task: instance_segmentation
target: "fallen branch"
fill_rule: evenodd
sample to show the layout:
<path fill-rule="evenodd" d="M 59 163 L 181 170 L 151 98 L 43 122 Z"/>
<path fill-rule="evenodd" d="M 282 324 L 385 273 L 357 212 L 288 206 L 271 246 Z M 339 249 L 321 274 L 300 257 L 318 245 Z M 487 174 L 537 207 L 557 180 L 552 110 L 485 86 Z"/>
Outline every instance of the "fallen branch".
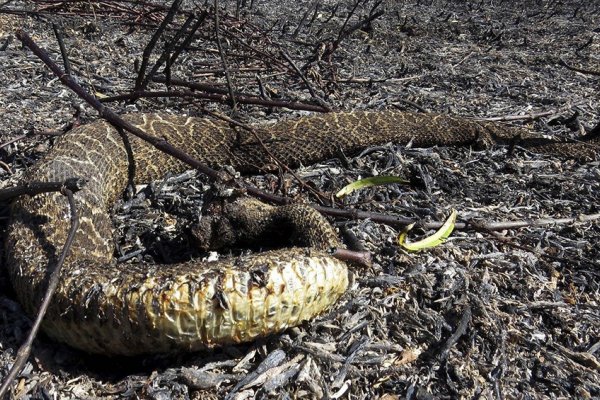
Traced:
<path fill-rule="evenodd" d="M 552 225 L 562 225 L 595 221 L 600 219 L 600 213 L 595 214 L 585 215 L 580 215 L 576 217 L 564 218 L 543 218 L 532 220 L 504 221 L 481 223 L 473 223 L 463 224 L 463 229 L 469 227 L 491 231 L 495 231 L 509 229 L 517 229 L 525 227 Z M 458 228 L 458 222 L 455 227 Z"/>
<path fill-rule="evenodd" d="M 568 104 L 553 110 L 544 111 L 535 113 L 522 114 L 518 115 L 510 115 L 495 117 L 481 118 L 477 118 L 477 120 L 486 121 L 496 122 L 519 121 L 533 121 L 543 117 L 551 116 L 557 114 L 561 113 L 572 108 L 574 106 L 576 106 L 584 102 L 579 102 L 572 104 Z"/>
<path fill-rule="evenodd" d="M 134 88 L 134 90 L 144 90 L 147 86 L 151 79 L 158 71 L 161 66 L 165 64 L 163 71 L 166 76 L 170 76 L 171 66 L 172 65 L 171 60 L 174 59 L 172 55 L 176 50 L 177 47 L 180 51 L 183 45 L 183 41 L 178 47 L 177 44 L 184 34 L 195 18 L 195 15 L 189 15 L 186 20 L 176 32 L 173 38 L 167 43 L 165 45 L 161 54 L 148 74 L 146 75 L 140 88 Z M 189 40 L 189 34 L 187 38 Z"/>
<path fill-rule="evenodd" d="M 62 27 L 61 29 L 56 23 L 53 23 L 52 26 L 54 33 L 60 48 L 61 56 L 63 60 L 64 67 L 67 74 L 71 74 L 72 73 L 69 59 L 68 58 L 66 48 L 64 44 Z"/>
<path fill-rule="evenodd" d="M 253 127 L 241 123 L 219 113 L 207 111 L 208 113 L 233 125 L 241 128 L 250 132 L 253 136 L 260 144 L 269 157 L 281 168 L 293 176 L 300 186 L 311 192 L 319 201 L 328 201 L 327 196 L 307 184 L 288 166 L 284 163 L 271 152 L 265 142 L 262 140 Z"/>
<path fill-rule="evenodd" d="M 199 28 L 205 20 L 208 14 L 207 12 L 203 12 L 200 16 L 196 17 L 196 23 L 192 27 L 188 33 L 187 36 L 180 45 L 176 47 L 171 56 L 169 60 L 168 65 L 173 65 L 183 50 L 189 46 L 193 39 L 195 34 Z M 149 79 L 153 80 L 154 76 L 152 75 Z"/>
<path fill-rule="evenodd" d="M 56 265 L 52 271 L 48 282 L 48 286 L 41 304 L 39 308 L 34 322 L 26 340 L 21 346 L 18 351 L 15 361 L 0 388 L 0 399 L 4 398 L 8 391 L 13 381 L 21 371 L 27 360 L 31 352 L 33 342 L 38 332 L 51 300 L 60 280 L 60 275 L 64 261 L 72 245 L 77 230 L 79 226 L 79 218 L 73 194 L 73 191 L 69 190 L 65 181 L 62 186 L 61 193 L 67 197 L 69 204 L 71 226 L 66 240 Z"/>
<path fill-rule="evenodd" d="M 562 57 L 560 60 L 560 64 L 570 70 L 581 73 L 586 74 L 598 76 L 600 76 L 600 71 L 585 69 L 573 66 L 574 65 L 568 64 Z"/>
<path fill-rule="evenodd" d="M 68 190 L 74 193 L 82 189 L 86 183 L 86 179 L 76 178 L 70 178 L 60 182 L 31 182 L 11 188 L 0 189 L 0 201 L 6 201 L 22 195 L 34 196 L 38 194 L 52 192 L 61 192 L 64 190 Z"/>
<path fill-rule="evenodd" d="M 149 78 L 146 75 L 146 71 L 149 61 L 150 56 L 155 46 L 166 27 L 172 20 L 179 7 L 182 0 L 175 0 L 172 4 L 167 14 L 154 34 L 144 50 L 142 57 L 142 61 L 135 84 L 135 90 L 142 90 L 147 83 Z"/>
<path fill-rule="evenodd" d="M 23 134 L 16 137 L 5 142 L 0 144 L 0 149 L 1 149 L 9 145 L 19 141 L 27 137 L 28 136 L 27 134 Z"/>
<path fill-rule="evenodd" d="M 372 7 L 370 11 L 368 16 L 354 24 L 346 29 L 346 27 L 351 17 L 360 3 L 360 1 L 357 1 L 354 7 L 347 17 L 337 38 L 334 43 L 334 52 L 341 42 L 351 35 L 355 31 L 367 26 L 376 19 L 385 14 L 383 10 L 376 10 L 381 4 L 383 0 L 378 0 Z"/>
<path fill-rule="evenodd" d="M 189 45 L 195 32 L 204 21 L 208 14 L 204 11 L 198 18 L 196 23 L 181 44 L 177 47 L 176 45 L 184 35 L 184 33 L 196 17 L 191 14 L 181 27 L 176 33 L 172 40 L 167 44 L 164 50 L 150 71 L 145 77 L 140 88 L 134 88 L 134 92 L 137 91 L 144 90 L 152 78 L 158 71 L 161 66 L 166 62 L 166 66 L 165 68 L 167 75 L 170 74 L 170 67 L 179 55 L 183 47 Z"/>
<path fill-rule="evenodd" d="M 239 182 L 232 182 L 229 177 L 211 168 L 160 138 L 153 137 L 119 117 L 116 113 L 105 106 L 93 96 L 88 93 L 68 75 L 64 74 L 57 65 L 49 57 L 46 52 L 39 48 L 24 31 L 18 30 L 16 36 L 44 62 L 63 83 L 98 111 L 100 116 L 112 124 L 129 132 L 151 144 L 158 149 L 197 169 L 202 173 L 214 180 L 238 185 L 249 194 L 265 201 L 277 204 L 289 204 L 291 200 L 285 197 L 265 192 L 255 187 Z M 409 224 L 414 223 L 425 229 L 436 229 L 441 226 L 442 222 L 423 223 L 416 219 L 356 210 L 349 210 L 317 205 L 311 205 L 318 211 L 329 216 L 350 219 L 370 219 L 374 221 L 396 227 L 403 227 Z M 483 223 L 456 223 L 455 229 L 474 229 L 497 230 L 530 226 L 574 223 L 578 221 L 589 221 L 599 219 L 600 213 L 587 216 L 582 216 L 575 218 L 551 219 L 544 219 L 529 221 L 496 222 L 488 224 Z"/>
<path fill-rule="evenodd" d="M 225 75 L 229 94 L 230 105 L 233 111 L 236 109 L 236 100 L 231 77 L 230 75 L 228 66 L 222 46 L 221 39 L 219 33 L 219 19 L 218 0 L 214 0 L 214 21 L 215 39 L 217 47 Z"/>
<path fill-rule="evenodd" d="M 294 70 L 302 80 L 305 84 L 310 93 L 313 98 L 320 102 L 324 102 L 323 101 L 316 93 L 313 88 L 311 84 L 306 77 L 292 59 L 286 51 L 282 50 L 281 54 Z"/>
<path fill-rule="evenodd" d="M 204 99 L 224 103 L 229 103 L 230 101 L 228 94 L 206 93 L 201 93 L 185 90 L 179 91 L 150 91 L 134 92 L 127 94 L 108 97 L 98 100 L 103 103 L 126 100 L 134 100 L 140 98 L 182 97 L 187 97 Z M 243 104 L 250 104 L 271 107 L 281 107 L 290 109 L 320 112 L 327 112 L 328 110 L 321 106 L 311 105 L 303 103 L 263 99 L 259 97 L 243 95 L 236 95 L 236 102 Z M 168 82 L 172 84 L 175 80 Z"/>

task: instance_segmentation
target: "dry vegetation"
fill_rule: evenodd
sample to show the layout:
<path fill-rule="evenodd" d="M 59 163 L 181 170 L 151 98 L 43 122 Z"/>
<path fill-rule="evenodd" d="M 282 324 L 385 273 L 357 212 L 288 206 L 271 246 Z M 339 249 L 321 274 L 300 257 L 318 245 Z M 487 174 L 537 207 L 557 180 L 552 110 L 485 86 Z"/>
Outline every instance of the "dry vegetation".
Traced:
<path fill-rule="evenodd" d="M 593 221 L 490 231 L 458 230 L 445 244 L 428 252 L 407 255 L 393 243 L 398 230 L 368 220 L 336 222 L 344 236 L 373 252 L 375 263 L 371 269 L 353 268 L 354 283 L 333 311 L 313 322 L 259 342 L 200 353 L 115 360 L 86 355 L 39 337 L 24 371 L 14 384 L 13 395 L 18 398 L 356 398 L 600 398 L 599 224 Z M 217 110 L 244 122 L 270 121 L 306 113 L 290 102 L 340 109 L 378 109 L 394 107 L 504 120 L 550 135 L 573 136 L 590 131 L 599 121 L 600 6 L 594 1 L 463 2 L 459 1 L 278 1 L 220 2 L 221 45 L 239 105 L 231 112 L 226 77 L 214 33 L 214 15 L 204 2 L 185 2 L 159 42 L 149 64 L 150 68 L 193 10 L 200 26 L 169 69 L 172 77 L 183 81 L 210 84 L 191 93 L 176 85 L 181 97 L 143 97 L 134 102 L 107 101 L 107 105 L 120 112 L 159 110 L 200 115 Z M 60 27 L 73 73 L 85 88 L 103 98 L 132 92 L 144 49 L 169 8 L 164 2 L 50 0 L 0 2 L 0 188 L 16 184 L 23 171 L 51 147 L 54 135 L 97 116 L 63 85 L 15 38 L 14 29 L 22 27 L 60 63 L 60 50 L 51 24 Z M 455 207 L 462 222 L 523 221 L 599 214 L 600 165 L 533 154 L 523 149 L 414 149 L 386 144 L 349 159 L 344 157 L 301 169 L 297 174 L 321 191 L 335 191 L 356 178 L 380 174 L 405 176 L 412 184 L 364 190 L 346 201 L 352 207 L 440 222 Z M 185 232 L 208 184 L 194 173 L 158 181 L 121 206 L 115 217 L 122 260 L 173 260 L 188 252 Z M 0 379 L 5 376 L 30 325 L 16 301 L 4 269 L 0 268 Z M 291 176 L 266 175 L 246 178 L 263 188 L 308 199 Z M 289 108 L 247 104 L 242 93 L 254 104 L 261 94 Z M 166 91 L 165 85 L 150 82 L 148 91 Z M 8 210 L 2 207 L 0 229 L 6 225 Z"/>

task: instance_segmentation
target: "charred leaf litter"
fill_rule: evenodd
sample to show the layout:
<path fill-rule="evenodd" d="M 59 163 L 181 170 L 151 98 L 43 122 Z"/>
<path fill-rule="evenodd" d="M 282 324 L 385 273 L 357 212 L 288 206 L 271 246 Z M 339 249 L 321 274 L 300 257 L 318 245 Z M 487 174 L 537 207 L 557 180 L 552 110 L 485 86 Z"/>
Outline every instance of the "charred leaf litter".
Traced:
<path fill-rule="evenodd" d="M 367 220 L 337 221 L 341 235 L 374 254 L 373 268 L 353 268 L 354 283 L 339 303 L 319 319 L 255 343 L 193 354 L 115 360 L 85 355 L 40 337 L 13 393 L 20 398 L 192 398 L 351 398 L 355 399 L 504 398 L 595 398 L 600 396 L 599 229 L 597 221 L 504 229 L 494 233 L 457 230 L 443 245 L 418 254 L 406 254 L 395 245 L 398 229 Z M 282 54 L 282 50 L 300 67 L 315 94 L 332 108 L 424 110 L 483 118 L 497 117 L 550 135 L 575 136 L 598 125 L 599 6 L 598 2 L 407 2 L 352 2 L 237 2 L 220 2 L 222 40 L 236 90 L 254 94 L 266 93 L 273 99 L 311 102 L 310 91 Z M 461 221 L 524 221 L 598 214 L 599 163 L 584 164 L 507 147 L 478 150 L 463 148 L 418 149 L 386 143 L 357 156 L 346 154 L 296 171 L 313 188 L 331 194 L 358 178 L 377 175 L 403 175 L 411 184 L 369 188 L 350 195 L 344 202 L 359 209 L 441 222 L 454 207 Z M 160 2 L 44 1 L 34 3 L 17 1 L 0 4 L 0 108 L 3 118 L 0 144 L 29 132 L 59 131 L 73 121 L 74 107 L 82 109 L 82 123 L 97 117 L 53 77 L 33 55 L 22 48 L 12 32 L 21 26 L 58 61 L 60 55 L 51 24 L 61 26 L 69 57 L 80 82 L 101 96 L 128 93 L 135 77 L 134 65 L 171 4 Z M 121 203 L 115 217 L 118 255 L 124 263 L 140 259 L 162 262 L 188 256 L 190 246 L 186 231 L 197 219 L 209 182 L 192 171 L 136 189 L 132 199 Z M 153 98 L 108 104 L 121 112 L 157 110 L 199 114 L 204 109 L 223 112 L 246 123 L 266 122 L 308 113 L 241 104 L 233 115 L 228 105 L 200 99 Z M 210 17 L 171 69 L 173 77 L 227 88 Z M 0 377 L 4 378 L 29 327 L 4 272 L 0 268 Z M 2 148 L 1 187 L 9 187 L 53 144 L 52 136 L 31 135 Z M 313 199 L 288 175 L 268 174 L 243 178 L 262 188 L 299 199 Z M 173 36 L 189 11 L 210 10 L 210 4 L 184 1 L 167 36 Z M 0 221 L 4 229 L 7 214 L 4 210 Z M 165 90 L 154 82 L 152 90 Z"/>

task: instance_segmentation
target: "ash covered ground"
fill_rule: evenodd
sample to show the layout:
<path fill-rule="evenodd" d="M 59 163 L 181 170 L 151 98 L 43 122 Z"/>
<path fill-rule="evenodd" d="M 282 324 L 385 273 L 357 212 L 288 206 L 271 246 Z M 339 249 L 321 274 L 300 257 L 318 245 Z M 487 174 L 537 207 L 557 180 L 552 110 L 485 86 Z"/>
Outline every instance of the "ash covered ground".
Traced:
<path fill-rule="evenodd" d="M 87 355 L 39 336 L 25 369 L 14 384 L 14 398 L 383 398 L 592 398 L 600 396 L 599 227 L 593 216 L 599 213 L 600 168 L 598 162 L 580 163 L 573 160 L 533 153 L 519 147 L 417 149 L 388 144 L 299 169 L 296 174 L 323 192 L 333 192 L 361 176 L 399 175 L 412 184 L 375 187 L 346 198 L 347 207 L 440 222 L 455 208 L 460 222 L 526 221 L 531 225 L 494 231 L 458 230 L 443 245 L 419 254 L 407 254 L 394 243 L 399 229 L 368 220 L 334 220 L 350 244 L 356 243 L 373 253 L 373 268 L 352 267 L 353 284 L 332 311 L 305 325 L 253 343 L 197 353 L 118 360 Z M 342 110 L 395 108 L 494 119 L 549 135 L 572 137 L 589 132 L 599 123 L 600 4 L 596 2 L 447 2 L 256 1 L 220 3 L 222 45 L 235 91 L 288 102 L 295 101 Z M 72 1 L 9 2 L 0 5 L 0 146 L 0 188 L 15 185 L 24 171 L 52 147 L 54 137 L 73 125 L 94 120 L 98 115 L 65 87 L 15 38 L 15 29 L 22 28 L 60 64 L 60 51 L 51 23 L 60 27 L 74 74 L 87 90 L 104 97 L 131 92 L 144 49 L 171 3 Z M 122 203 L 114 218 L 121 255 L 162 262 L 186 253 L 186 226 L 194 219 L 208 181 L 192 173 L 163 180 L 144 189 L 132 200 Z M 150 59 L 150 66 L 192 11 L 210 13 L 170 70 L 173 78 L 211 84 L 220 91 L 228 89 L 214 34 L 214 21 L 208 4 L 184 2 Z M 152 98 L 106 103 L 117 112 L 160 111 L 198 115 L 217 110 L 245 123 L 261 123 L 305 115 L 307 111 L 240 103 L 233 114 L 226 101 L 197 98 Z M 0 270 L 0 379 L 5 376 L 31 324 L 16 301 L 3 264 Z M 265 175 L 244 178 L 258 186 L 306 201 L 315 200 L 289 176 Z M 591 217 L 584 221 L 536 226 L 534 220 Z M 0 228 L 7 226 L 8 207 L 2 207 Z M 165 90 L 164 86 L 151 82 L 149 90 Z M 300 69 L 306 81 L 296 72 L 289 60 Z"/>

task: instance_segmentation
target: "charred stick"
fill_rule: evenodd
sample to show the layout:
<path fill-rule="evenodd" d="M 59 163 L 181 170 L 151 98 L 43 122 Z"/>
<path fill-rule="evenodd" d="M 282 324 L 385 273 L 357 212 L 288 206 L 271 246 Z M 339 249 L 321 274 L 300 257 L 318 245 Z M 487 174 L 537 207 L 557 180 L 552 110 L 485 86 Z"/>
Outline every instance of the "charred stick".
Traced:
<path fill-rule="evenodd" d="M 0 144 L 0 149 L 1 149 L 9 145 L 19 141 L 27 137 L 28 135 L 26 134 L 24 134 Z"/>
<path fill-rule="evenodd" d="M 77 230 L 79 226 L 79 218 L 74 198 L 72 191 L 63 186 L 61 193 L 67 197 L 69 203 L 71 226 L 66 240 L 56 265 L 53 269 L 49 278 L 48 285 L 34 322 L 26 340 L 19 349 L 14 364 L 0 387 L 0 399 L 4 398 L 13 381 L 20 372 L 25 364 L 31 352 L 33 342 L 38 332 L 53 295 L 60 281 L 60 273 L 65 259 L 71 248 Z"/>
<path fill-rule="evenodd" d="M 179 30 L 175 34 L 173 39 L 166 44 L 164 49 L 160 56 L 153 66 L 150 71 L 145 77 L 142 83 L 141 90 L 145 89 L 152 77 L 156 74 L 158 70 L 163 64 L 167 63 L 166 69 L 170 71 L 170 66 L 169 61 L 173 58 L 169 56 L 175 45 L 181 38 L 195 17 L 191 14 L 186 20 Z"/>
<path fill-rule="evenodd" d="M 299 68 L 294 62 L 288 54 L 283 49 L 280 54 L 285 58 L 305 84 L 311 95 L 315 100 L 325 108 L 330 109 L 327 105 L 325 101 L 318 96 L 314 90 L 311 84 L 306 77 Z"/>
<path fill-rule="evenodd" d="M 572 224 L 580 222 L 588 222 L 600 220 L 600 213 L 594 214 L 580 215 L 575 217 L 567 218 L 541 218 L 533 220 L 502 221 L 482 223 L 472 223 L 456 224 L 456 228 L 470 228 L 478 230 L 495 231 L 510 229 L 516 229 L 533 226 L 558 225 L 563 225 Z"/>
<path fill-rule="evenodd" d="M 266 143 L 262 140 L 253 127 L 243 124 L 228 117 L 222 114 L 206 111 L 217 118 L 221 119 L 235 126 L 237 126 L 251 133 L 255 139 L 259 142 L 261 146 L 270 158 L 281 168 L 292 175 L 302 187 L 306 188 L 309 191 L 321 202 L 329 200 L 325 195 L 305 183 L 295 172 L 272 153 L 269 149 Z"/>
<path fill-rule="evenodd" d="M 34 196 L 41 193 L 56 192 L 66 190 L 68 190 L 74 193 L 82 189 L 86 183 L 86 180 L 81 178 L 69 178 L 64 181 L 58 182 L 30 182 L 16 187 L 1 189 L 0 192 L 0 201 L 6 201 L 22 195 Z"/>
<path fill-rule="evenodd" d="M 195 17 L 194 15 L 190 15 L 186 20 L 182 26 L 176 33 L 171 41 L 166 45 L 164 50 L 159 58 L 155 63 L 149 73 L 145 77 L 142 85 L 142 89 L 145 88 L 161 66 L 166 63 L 167 64 L 166 69 L 169 70 L 171 65 L 174 60 L 173 56 L 170 56 L 171 53 L 184 34 L 184 33 L 193 21 Z M 200 25 L 203 21 L 203 18 L 200 22 Z"/>
<path fill-rule="evenodd" d="M 175 50 L 172 55 L 169 61 L 171 65 L 175 63 L 180 54 L 182 50 L 188 47 L 193 39 L 196 32 L 205 20 L 208 14 L 206 11 L 203 11 L 200 16 L 196 16 L 196 23 L 194 24 L 184 40 Z M 153 79 L 152 75 L 150 79 Z"/>
<path fill-rule="evenodd" d="M 126 100 L 133 100 L 139 98 L 180 97 L 198 98 L 215 101 L 223 103 L 227 103 L 231 100 L 228 94 L 209 93 L 200 93 L 192 91 L 185 90 L 181 91 L 156 91 L 150 92 L 144 91 L 108 97 L 98 100 L 103 103 Z M 272 107 L 279 107 L 298 110 L 303 110 L 317 112 L 326 112 L 323 107 L 296 102 L 292 102 L 277 100 L 271 100 L 263 99 L 259 97 L 243 95 L 236 95 L 237 103 L 258 105 Z"/>
<path fill-rule="evenodd" d="M 313 7 L 313 5 L 310 5 L 311 6 L 307 7 L 302 17 L 294 31 L 291 36 L 292 38 L 296 38 L 307 18 Z M 315 5 L 314 3 L 315 8 L 318 8 L 318 3 L 316 3 Z"/>
<path fill-rule="evenodd" d="M 214 0 L 214 22 L 215 38 L 219 54 L 224 70 L 228 88 L 231 108 L 234 110 L 236 109 L 236 100 L 234 92 L 231 78 L 226 60 L 225 55 L 222 48 L 221 40 L 219 32 L 219 19 L 218 0 Z"/>
<path fill-rule="evenodd" d="M 397 101 L 409 105 L 413 107 L 419 111 L 425 113 L 429 112 L 429 111 L 417 103 L 406 99 L 400 98 L 398 98 Z M 392 103 L 392 105 L 394 108 L 401 109 L 396 104 Z"/>
<path fill-rule="evenodd" d="M 58 42 L 63 62 L 64 67 L 67 74 L 71 75 L 72 73 L 70 62 L 68 58 L 66 49 L 64 43 L 63 39 L 62 30 L 57 24 L 53 23 L 52 26 L 55 36 Z"/>
<path fill-rule="evenodd" d="M 383 10 L 374 11 L 382 3 L 379 0 L 373 7 L 369 15 L 365 18 L 352 25 L 352 26 L 345 30 L 342 29 L 338 37 L 334 43 L 334 49 L 338 47 L 342 40 L 343 40 L 349 36 L 354 32 L 364 27 L 369 25 L 370 23 L 384 14 Z M 354 8 L 353 12 L 356 10 Z"/>
<path fill-rule="evenodd" d="M 387 224 L 387 225 L 397 227 L 403 227 L 410 224 L 415 223 L 427 229 L 438 228 L 442 225 L 435 222 L 432 227 L 428 224 L 419 224 L 419 221 L 413 218 L 409 218 L 384 214 L 373 212 L 369 212 L 352 209 L 339 209 L 331 207 L 315 205 L 310 205 L 315 209 L 321 213 L 334 217 L 344 218 L 346 219 L 355 220 L 370 219 L 376 222 Z"/>
<path fill-rule="evenodd" d="M 166 27 L 172 20 L 179 7 L 182 0 L 174 0 L 168 12 L 144 50 L 142 57 L 142 61 L 135 85 L 135 90 L 140 90 L 144 88 L 147 81 L 145 73 L 149 62 L 150 56 L 155 46 Z"/>
<path fill-rule="evenodd" d="M 235 41 L 248 50 L 257 55 L 256 59 L 261 61 L 266 64 L 266 60 L 269 60 L 272 64 L 270 65 L 278 65 L 284 68 L 289 69 L 285 64 L 281 62 L 279 58 L 274 57 L 273 55 L 269 53 L 256 48 L 250 45 L 245 42 L 239 37 L 226 30 L 227 31 L 221 32 L 229 38 Z"/>
<path fill-rule="evenodd" d="M 0 160 L 0 167 L 2 168 L 11 175 L 13 174 L 13 172 L 9 165 L 4 162 L 5 161 Z"/>
<path fill-rule="evenodd" d="M 596 71 L 597 70 L 592 70 L 580 68 L 567 63 L 562 57 L 560 60 L 560 64 L 564 66 L 566 68 L 573 71 L 585 74 L 600 76 L 600 70 Z"/>
<path fill-rule="evenodd" d="M 371 253 L 367 251 L 356 251 L 339 248 L 334 250 L 332 255 L 336 258 L 340 260 L 352 263 L 356 265 L 364 266 L 368 267 L 372 266 L 372 260 Z"/>
<path fill-rule="evenodd" d="M 349 35 L 345 33 L 345 31 L 346 27 L 352 17 L 356 11 L 358 7 L 363 0 L 356 0 L 352 8 L 348 14 L 341 28 L 337 38 L 334 42 L 334 46 L 337 47 L 342 40 Z"/>

